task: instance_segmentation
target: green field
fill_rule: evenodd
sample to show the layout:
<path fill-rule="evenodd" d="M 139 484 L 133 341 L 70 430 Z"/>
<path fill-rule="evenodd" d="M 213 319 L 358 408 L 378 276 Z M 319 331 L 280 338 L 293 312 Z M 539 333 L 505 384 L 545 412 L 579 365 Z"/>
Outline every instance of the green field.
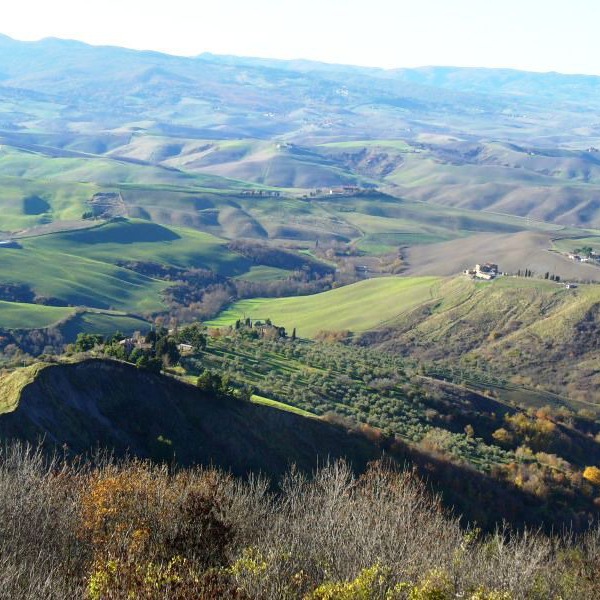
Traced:
<path fill-rule="evenodd" d="M 250 267 L 250 261 L 228 250 L 225 241 L 208 233 L 177 227 L 168 227 L 145 221 L 132 219 L 113 222 L 93 229 L 38 237 L 24 242 L 23 246 L 30 247 L 39 253 L 58 252 L 109 263 L 120 261 L 146 261 L 184 268 L 204 268 L 211 269 L 223 275 L 235 275 L 245 273 Z"/>
<path fill-rule="evenodd" d="M 89 209 L 86 202 L 101 189 L 92 184 L 49 181 L 47 180 L 35 181 L 19 176 L 8 176 L 0 175 L 0 209 L 2 213 L 2 221 L 0 229 L 6 231 L 17 231 L 54 221 L 80 219 L 83 212 Z"/>
<path fill-rule="evenodd" d="M 23 388 L 32 383 L 43 369 L 48 365 L 44 363 L 36 363 L 26 367 L 16 369 L 10 372 L 0 373 L 0 389 L 2 393 L 0 395 L 0 414 L 14 411 L 18 406 Z"/>
<path fill-rule="evenodd" d="M 70 307 L 55 307 L 32 304 L 10 302 L 0 301 L 0 328 L 12 329 L 11 328 L 33 329 L 49 327 L 68 317 L 74 313 L 74 309 Z"/>
<path fill-rule="evenodd" d="M 256 282 L 273 281 L 285 278 L 290 276 L 292 272 L 288 270 L 275 267 L 271 267 L 263 265 L 258 265 L 256 266 L 252 266 L 248 272 L 236 277 L 239 279 Z"/>
<path fill-rule="evenodd" d="M 590 236 L 588 237 L 583 237 L 565 238 L 554 240 L 554 247 L 561 252 L 573 252 L 576 248 L 589 247 L 597 253 L 600 252 L 600 236 Z"/>
<path fill-rule="evenodd" d="M 2 268 L 0 279 L 3 283 L 25 284 L 31 287 L 38 296 L 55 298 L 66 304 L 104 309 L 111 309 L 134 312 L 149 312 L 162 309 L 163 305 L 159 296 L 160 292 L 167 287 L 167 283 L 154 280 L 111 264 L 83 256 L 73 248 L 70 252 L 42 249 L 36 244 L 36 240 L 24 240 L 20 249 L 5 248 L 1 250 Z"/>
<path fill-rule="evenodd" d="M 150 323 L 139 318 L 113 312 L 101 312 L 87 311 L 78 314 L 61 327 L 61 332 L 67 342 L 74 342 L 79 333 L 91 333 L 109 336 L 118 331 L 126 335 L 130 335 L 136 331 L 146 332 L 150 327 Z"/>
<path fill-rule="evenodd" d="M 129 334 L 137 330 L 147 330 L 150 324 L 142 319 L 113 311 L 97 311 L 91 310 L 79 311 L 73 307 L 55 307 L 24 303 L 0 301 L 0 329 L 42 329 L 54 326 L 58 327 L 68 343 L 74 341 L 78 333 L 85 332 L 109 335 L 117 331 Z"/>
<path fill-rule="evenodd" d="M 251 265 L 250 261 L 228 250 L 224 241 L 209 234 L 188 229 L 166 227 L 145 221 L 122 220 L 83 230 L 70 231 L 19 239 L 19 248 L 0 248 L 1 267 L 0 282 L 6 284 L 26 284 L 39 296 L 55 298 L 69 305 L 142 314 L 164 310 L 160 294 L 171 283 L 153 279 L 114 264 L 120 261 L 143 261 L 183 268 L 200 268 L 211 269 L 223 275 L 236 275 L 246 273 Z M 26 321 L 19 322 L 18 311 L 13 311 L 15 317 L 7 320 L 15 327 L 30 327 Z M 57 321 L 49 316 L 51 311 L 47 311 L 42 318 L 36 318 L 35 323 Z M 28 313 L 43 313 L 35 304 L 33 309 L 27 309 Z"/>
<path fill-rule="evenodd" d="M 254 299 L 237 302 L 208 325 L 217 327 L 231 325 L 238 319 L 249 317 L 254 320 L 270 318 L 277 325 L 286 327 L 289 332 L 295 327 L 299 337 L 311 337 L 321 330 L 349 330 L 355 332 L 370 330 L 394 322 L 406 311 L 436 297 L 441 278 L 435 277 L 417 277 L 413 278 L 389 277 L 361 281 L 354 284 L 312 296 L 271 299 Z"/>
<path fill-rule="evenodd" d="M 219 189 L 241 187 L 240 182 L 215 175 L 196 174 L 161 167 L 150 164 L 140 164 L 114 157 L 86 155 L 64 157 L 32 151 L 4 147 L 0 157 L 0 173 L 6 176 L 19 177 L 40 181 L 47 180 L 59 182 L 77 182 L 92 183 L 104 186 L 113 186 L 117 184 L 141 184 L 148 185 L 159 184 L 198 188 L 206 187 Z"/>

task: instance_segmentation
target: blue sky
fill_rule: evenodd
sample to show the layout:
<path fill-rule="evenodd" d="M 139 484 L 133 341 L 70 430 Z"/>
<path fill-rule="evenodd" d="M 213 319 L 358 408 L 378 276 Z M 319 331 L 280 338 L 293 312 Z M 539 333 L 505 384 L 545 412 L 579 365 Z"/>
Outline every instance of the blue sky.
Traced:
<path fill-rule="evenodd" d="M 95 44 L 109 44 L 142 49 L 152 49 L 180 55 L 194 55 L 204 52 L 280 58 L 298 58 L 390 68 L 435 65 L 507 67 L 529 70 L 600 74 L 600 36 L 597 31 L 600 20 L 600 0 L 258 0 L 169 0 L 158 3 L 151 0 L 20 0 L 3 7 L 0 32 L 18 39 L 32 40 L 50 36 L 76 39 Z"/>

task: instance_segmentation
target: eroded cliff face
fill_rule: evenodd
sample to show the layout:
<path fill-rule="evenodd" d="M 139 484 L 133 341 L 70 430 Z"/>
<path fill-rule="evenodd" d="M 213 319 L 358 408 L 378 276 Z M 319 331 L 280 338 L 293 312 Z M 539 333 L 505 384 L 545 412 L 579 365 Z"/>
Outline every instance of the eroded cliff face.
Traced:
<path fill-rule="evenodd" d="M 107 449 L 119 456 L 129 454 L 146 458 L 174 461 L 180 464 L 213 464 L 240 474 L 259 471 L 272 476 L 280 475 L 292 464 L 309 471 L 329 459 L 346 456 L 359 468 L 381 455 L 381 448 L 358 434 L 316 419 L 310 419 L 275 409 L 234 400 L 215 399 L 197 389 L 169 377 L 156 375 L 119 362 L 93 359 L 73 364 L 49 365 L 39 370 L 34 378 L 24 382 L 17 410 L 0 416 L 0 436 L 5 439 L 17 438 L 35 443 L 39 440 L 49 446 L 64 447 L 74 453 L 90 452 L 96 449 Z"/>

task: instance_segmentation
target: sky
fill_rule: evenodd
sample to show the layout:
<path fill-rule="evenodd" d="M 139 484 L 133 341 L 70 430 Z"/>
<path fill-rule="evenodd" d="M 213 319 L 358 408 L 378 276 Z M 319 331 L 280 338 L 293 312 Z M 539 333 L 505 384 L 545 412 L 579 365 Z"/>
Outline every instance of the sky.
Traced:
<path fill-rule="evenodd" d="M 205 52 L 287 59 L 302 58 L 326 62 L 392 68 L 438 65 L 473 66 L 600 75 L 600 36 L 597 32 L 600 21 L 600 0 L 211 0 L 170 0 L 159 2 L 150 0 L 19 0 L 3 7 L 0 19 L 0 33 L 22 40 L 36 40 L 45 37 L 76 39 L 93 44 L 105 44 L 191 56 Z"/>

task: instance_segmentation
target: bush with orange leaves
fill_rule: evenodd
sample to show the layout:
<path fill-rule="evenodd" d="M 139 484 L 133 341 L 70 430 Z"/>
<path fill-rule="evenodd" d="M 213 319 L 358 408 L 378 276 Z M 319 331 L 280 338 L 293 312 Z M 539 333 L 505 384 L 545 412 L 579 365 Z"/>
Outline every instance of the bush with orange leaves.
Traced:
<path fill-rule="evenodd" d="M 88 475 L 81 501 L 80 539 L 90 545 L 92 560 L 88 582 L 88 594 L 95 599 L 133 597 L 140 598 L 239 597 L 229 584 L 225 572 L 209 570 L 226 564 L 225 553 L 234 537 L 234 531 L 224 514 L 225 502 L 224 488 L 228 482 L 228 477 L 215 471 L 183 471 L 171 476 L 165 467 L 152 467 L 147 464 L 134 462 L 121 466 L 107 466 Z"/>

